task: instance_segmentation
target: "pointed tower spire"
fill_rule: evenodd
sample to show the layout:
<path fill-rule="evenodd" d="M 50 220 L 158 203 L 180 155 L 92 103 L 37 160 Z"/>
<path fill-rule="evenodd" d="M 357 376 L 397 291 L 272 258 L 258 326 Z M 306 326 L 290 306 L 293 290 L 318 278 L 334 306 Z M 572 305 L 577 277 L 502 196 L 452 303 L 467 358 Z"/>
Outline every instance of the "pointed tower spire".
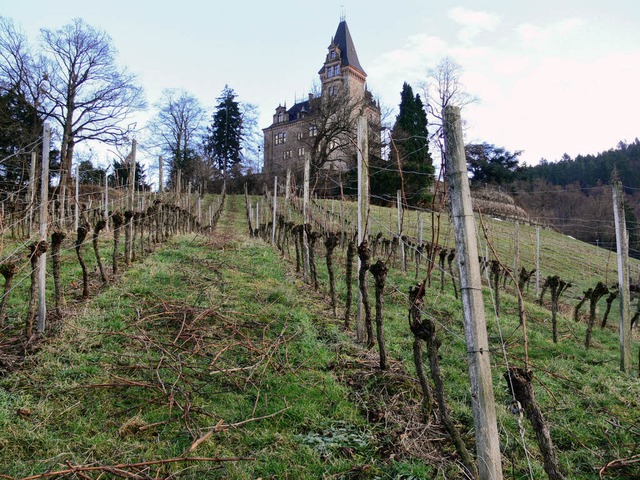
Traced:
<path fill-rule="evenodd" d="M 359 71 L 366 76 L 366 74 L 360 64 L 353 40 L 346 22 L 343 18 L 339 24 L 336 32 L 334 36 L 334 42 L 340 49 L 342 67 L 350 66 Z"/>

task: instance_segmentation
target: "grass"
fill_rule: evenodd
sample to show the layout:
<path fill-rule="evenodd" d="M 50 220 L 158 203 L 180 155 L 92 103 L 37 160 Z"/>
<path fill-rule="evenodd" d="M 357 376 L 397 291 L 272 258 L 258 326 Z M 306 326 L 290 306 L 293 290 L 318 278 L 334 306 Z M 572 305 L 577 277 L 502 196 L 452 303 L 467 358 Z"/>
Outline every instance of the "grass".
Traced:
<path fill-rule="evenodd" d="M 628 376 L 619 372 L 619 342 L 617 332 L 617 301 L 609 317 L 609 328 L 594 328 L 595 344 L 588 350 L 584 349 L 585 323 L 572 321 L 572 309 L 585 290 L 601 280 L 610 286 L 616 279 L 615 254 L 545 229 L 541 229 L 541 276 L 556 275 L 572 282 L 573 287 L 562 298 L 564 305 L 559 320 L 559 344 L 552 343 L 550 311 L 534 303 L 535 287 L 525 293 L 528 329 L 530 367 L 535 371 L 534 386 L 538 400 L 549 422 L 561 465 L 568 478 L 593 478 L 603 466 L 617 459 L 636 458 L 639 431 L 637 367 Z M 493 382 L 498 404 L 498 419 L 504 458 L 505 473 L 515 478 L 528 478 L 532 470 L 534 478 L 545 477 L 531 426 L 509 413 L 511 398 L 503 375 L 508 365 L 522 366 L 524 357 L 522 330 L 519 325 L 517 302 L 509 287 L 507 292 L 501 292 L 501 317 L 495 317 L 488 289 L 484 291 L 494 376 Z M 451 408 L 464 433 L 473 431 L 473 420 L 468 391 L 468 379 L 460 302 L 455 299 L 449 278 L 444 293 L 439 290 L 439 273 L 435 273 L 433 287 L 428 290 L 426 310 L 437 319 L 442 344 L 441 354 Z M 406 324 L 408 287 L 415 283 L 414 267 L 411 261 L 406 275 L 397 266 L 391 269 L 387 282 L 385 306 L 387 345 L 392 356 L 412 370 L 411 346 L 412 338 Z M 512 265 L 514 252 L 514 223 L 484 217 L 488 230 L 487 237 L 507 266 Z M 535 227 L 521 224 L 519 228 L 519 245 L 521 264 L 530 269 L 535 266 Z M 395 232 L 395 211 L 372 206 L 372 235 L 379 230 Z M 606 470 L 604 478 L 630 478 L 640 475 L 637 463 L 631 462 L 628 466 Z M 445 245 L 453 246 L 451 227 L 446 221 L 442 226 L 441 238 Z M 405 231 L 413 232 L 418 219 L 413 211 L 405 216 L 408 226 Z M 313 211 L 316 219 L 323 219 L 322 207 Z M 320 269 L 322 283 L 326 286 L 326 274 L 322 263 Z M 426 234 L 430 229 L 430 215 L 424 216 Z M 603 317 L 604 297 L 598 311 L 598 321 Z M 340 294 L 344 298 L 344 281 L 339 278 Z M 637 268 L 637 261 L 631 260 L 631 272 Z M 354 206 L 348 203 L 345 210 L 351 214 Z M 344 252 L 337 251 L 340 261 L 344 261 Z M 533 454 L 527 462 L 525 448 Z M 485 238 L 480 235 L 479 244 L 484 246 Z"/>
<path fill-rule="evenodd" d="M 180 462 L 140 467 L 140 473 L 151 478 L 310 478 L 379 478 L 384 479 L 461 478 L 454 451 L 437 425 L 420 431 L 419 398 L 411 355 L 412 336 L 407 326 L 408 288 L 416 282 L 412 262 L 406 275 L 396 267 L 390 270 L 385 293 L 385 329 L 393 369 L 383 374 L 376 369 L 376 352 L 363 350 L 332 316 L 326 301 L 328 280 L 320 241 L 317 256 L 322 291 L 314 294 L 272 247 L 257 239 L 247 239 L 242 197 L 231 197 L 214 237 L 178 236 L 127 271 L 117 283 L 97 291 L 88 302 L 68 304 L 75 309 L 21 369 L 0 378 L 0 474 L 18 478 L 77 465 L 103 466 L 178 458 L 195 445 L 190 456 L 252 459 L 224 462 Z M 561 466 L 567 478 L 597 478 L 598 470 L 613 460 L 635 456 L 640 436 L 637 372 L 629 377 L 618 372 L 618 340 L 615 328 L 594 329 L 594 346 L 583 349 L 585 324 L 560 316 L 558 345 L 551 341 L 550 311 L 528 301 L 529 358 L 534 371 L 536 396 L 551 427 Z M 531 425 L 509 412 L 510 398 L 503 375 L 507 364 L 522 365 L 524 350 L 515 297 L 509 292 L 503 293 L 499 320 L 492 312 L 490 293 L 484 291 L 505 478 L 537 478 L 545 477 Z M 441 293 L 437 274 L 427 294 L 425 311 L 437 321 L 442 366 L 453 419 L 473 452 L 473 425 L 460 302 L 455 299 L 449 278 Z M 544 270 L 576 282 L 566 302 L 608 271 L 606 253 L 549 231 L 542 231 Z M 490 219 L 490 238 L 502 256 L 513 252 L 513 224 Z M 531 227 L 520 225 L 522 263 L 531 261 Z M 640 472 L 631 465 L 608 469 L 604 478 L 636 478 Z M 344 250 L 336 249 L 338 295 L 344 301 Z M 63 278 L 68 291 L 74 291 L 78 270 L 71 265 Z M 389 220 L 389 210 L 376 210 L 377 225 Z M 445 224 L 443 239 L 453 240 Z M 14 311 L 19 312 L 20 296 L 15 297 Z M 417 431 L 432 438 L 428 442 Z"/>

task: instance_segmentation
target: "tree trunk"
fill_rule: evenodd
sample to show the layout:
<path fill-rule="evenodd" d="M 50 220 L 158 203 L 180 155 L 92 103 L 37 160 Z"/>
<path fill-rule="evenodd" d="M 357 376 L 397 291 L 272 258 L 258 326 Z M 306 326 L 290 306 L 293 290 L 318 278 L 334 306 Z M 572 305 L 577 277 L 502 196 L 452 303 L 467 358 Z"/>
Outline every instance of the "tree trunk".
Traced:
<path fill-rule="evenodd" d="M 99 248 L 98 240 L 100 231 L 106 226 L 106 222 L 103 220 L 99 220 L 96 224 L 94 228 L 92 241 L 94 250 L 102 281 L 106 284 L 108 283 L 108 280 L 104 270 L 100 255 Z"/>
<path fill-rule="evenodd" d="M 383 304 L 383 299 L 385 283 L 388 269 L 383 261 L 379 260 L 371 267 L 371 272 L 373 275 L 375 280 L 376 294 L 376 332 L 380 358 L 380 369 L 383 370 L 387 369 L 387 356 L 385 344 L 384 333 Z"/>
<path fill-rule="evenodd" d="M 532 371 L 515 367 L 511 367 L 504 375 L 508 388 L 512 393 L 516 401 L 520 403 L 526 417 L 530 421 L 535 432 L 538 445 L 543 458 L 544 468 L 550 480 L 562 480 L 565 478 L 560 471 L 552 441 L 549 427 L 535 399 L 535 395 L 531 382 L 533 375 Z"/>
<path fill-rule="evenodd" d="M 6 314 L 11 291 L 13 277 L 14 277 L 18 270 L 17 266 L 12 262 L 4 262 L 0 267 L 0 274 L 2 274 L 5 279 L 4 289 L 3 294 L 2 301 L 0 307 L 0 327 L 5 327 Z"/>
<path fill-rule="evenodd" d="M 88 296 L 88 273 L 85 261 L 83 256 L 82 247 L 87 235 L 89 230 L 88 225 L 83 224 L 78 226 L 77 233 L 77 238 L 75 242 L 75 248 L 78 259 L 82 269 L 83 283 L 82 298 L 87 300 Z"/>
<path fill-rule="evenodd" d="M 367 336 L 367 347 L 372 348 L 375 343 L 371 314 L 371 310 L 368 297 L 368 290 L 366 280 L 366 273 L 370 266 L 370 252 L 367 241 L 365 239 L 358 247 L 358 254 L 361 264 L 359 272 L 359 286 L 361 294 L 361 298 L 365 315 L 365 325 Z"/>
<path fill-rule="evenodd" d="M 66 236 L 64 232 L 57 231 L 52 234 L 52 257 L 53 267 L 54 289 L 55 305 L 56 313 L 61 319 L 62 315 L 62 291 L 60 275 L 61 269 L 60 249 L 63 241 Z"/>
<path fill-rule="evenodd" d="M 30 297 L 28 307 L 28 311 L 25 323 L 25 334 L 28 339 L 33 335 L 33 326 L 37 313 L 38 285 L 39 263 L 39 257 L 48 250 L 48 245 L 46 241 L 40 241 L 29 246 L 30 253 L 31 273 Z"/>
<path fill-rule="evenodd" d="M 332 311 L 335 319 L 337 316 L 336 294 L 335 289 L 335 278 L 333 262 L 333 253 L 338 244 L 337 236 L 333 233 L 329 233 L 325 241 L 326 255 L 326 262 L 329 279 L 329 287 Z"/>
<path fill-rule="evenodd" d="M 347 249 L 346 262 L 345 283 L 346 281 L 346 291 L 345 312 L 344 321 L 346 330 L 350 328 L 350 319 L 352 299 L 352 287 L 353 265 L 353 260 L 355 256 L 356 249 L 354 240 L 349 240 Z"/>

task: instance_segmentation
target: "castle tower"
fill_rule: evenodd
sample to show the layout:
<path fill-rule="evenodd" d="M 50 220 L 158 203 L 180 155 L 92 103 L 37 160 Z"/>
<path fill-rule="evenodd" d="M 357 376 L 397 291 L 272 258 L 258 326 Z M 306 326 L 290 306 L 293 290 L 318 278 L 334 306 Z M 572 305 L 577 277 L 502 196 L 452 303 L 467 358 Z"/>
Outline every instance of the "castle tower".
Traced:
<path fill-rule="evenodd" d="M 360 64 L 355 46 L 346 22 L 343 18 L 339 24 L 335 34 L 330 43 L 325 61 L 319 72 L 323 95 L 335 96 L 340 88 L 346 88 L 348 97 L 355 101 L 360 101 L 364 96 L 366 79 L 367 75 Z"/>
<path fill-rule="evenodd" d="M 312 162 L 318 162 L 321 168 L 345 171 L 351 168 L 355 154 L 352 138 L 355 133 L 350 130 L 355 123 L 356 116 L 363 112 L 368 115 L 371 125 L 376 125 L 370 131 L 375 132 L 380 122 L 380 110 L 372 95 L 366 88 L 366 74 L 361 65 L 346 21 L 342 18 L 328 47 L 324 63 L 319 71 L 321 90 L 320 95 L 309 94 L 308 99 L 298 101 L 291 107 L 279 105 L 275 110 L 272 125 L 263 129 L 264 137 L 264 173 L 277 176 L 288 169 L 299 171 L 304 161 L 305 155 L 311 154 Z"/>

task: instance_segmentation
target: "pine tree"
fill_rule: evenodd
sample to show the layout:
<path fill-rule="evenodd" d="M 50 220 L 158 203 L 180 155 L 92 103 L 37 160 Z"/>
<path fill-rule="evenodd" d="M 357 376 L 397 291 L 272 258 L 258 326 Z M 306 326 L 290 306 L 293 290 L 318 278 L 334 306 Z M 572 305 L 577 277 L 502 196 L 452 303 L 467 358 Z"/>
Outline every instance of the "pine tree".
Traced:
<path fill-rule="evenodd" d="M 405 82 L 401 94 L 401 101 L 395 124 L 392 130 L 391 163 L 397 167 L 398 159 L 403 172 L 405 195 L 408 203 L 414 205 L 425 204 L 431 197 L 430 188 L 433 182 L 434 166 L 429 150 L 428 139 L 427 118 L 425 109 L 419 94 L 414 95 L 411 86 Z"/>
<path fill-rule="evenodd" d="M 205 140 L 205 151 L 218 169 L 225 175 L 241 163 L 241 144 L 243 137 L 243 120 L 239 104 L 235 99 L 238 95 L 226 84 L 221 96 L 217 98 L 218 103 L 212 118 L 212 124 L 207 128 L 208 134 Z"/>

